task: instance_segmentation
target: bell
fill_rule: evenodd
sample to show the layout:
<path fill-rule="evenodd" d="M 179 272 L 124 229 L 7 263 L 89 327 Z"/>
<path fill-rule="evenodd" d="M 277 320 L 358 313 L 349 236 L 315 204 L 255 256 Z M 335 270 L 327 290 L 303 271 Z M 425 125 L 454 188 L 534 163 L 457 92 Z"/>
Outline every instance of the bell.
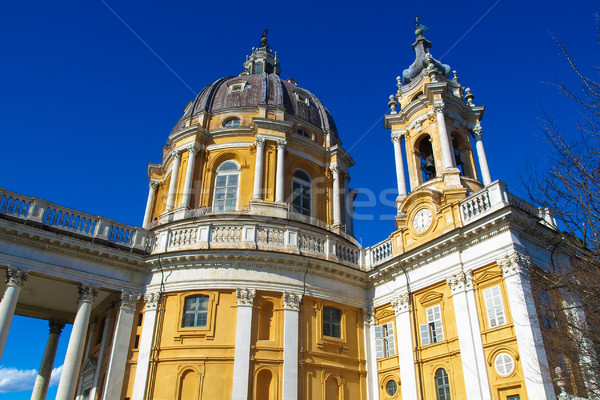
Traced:
<path fill-rule="evenodd" d="M 430 155 L 425 158 L 424 163 L 423 169 L 430 179 L 436 176 L 436 171 L 433 157 L 434 156 Z"/>

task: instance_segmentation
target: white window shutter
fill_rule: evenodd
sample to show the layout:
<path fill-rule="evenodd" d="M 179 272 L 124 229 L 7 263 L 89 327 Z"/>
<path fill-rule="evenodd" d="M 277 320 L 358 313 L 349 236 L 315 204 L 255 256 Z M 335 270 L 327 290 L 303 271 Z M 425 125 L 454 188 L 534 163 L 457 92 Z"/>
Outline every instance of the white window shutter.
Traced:
<path fill-rule="evenodd" d="M 421 324 L 420 326 L 421 340 L 421 345 L 429 345 L 430 343 L 429 327 L 428 324 Z"/>
<path fill-rule="evenodd" d="M 392 356 L 396 354 L 395 347 L 395 340 L 393 322 L 391 322 L 385 325 L 387 325 L 387 336 L 386 340 L 388 345 L 388 356 Z"/>
<path fill-rule="evenodd" d="M 435 329 L 437 342 L 442 341 L 444 340 L 442 324 L 441 321 L 439 321 L 435 323 Z"/>
<path fill-rule="evenodd" d="M 383 329 L 383 326 L 377 325 L 374 327 L 375 329 L 376 353 L 376 356 L 379 360 L 379 358 L 383 358 L 385 356 L 384 351 Z"/>

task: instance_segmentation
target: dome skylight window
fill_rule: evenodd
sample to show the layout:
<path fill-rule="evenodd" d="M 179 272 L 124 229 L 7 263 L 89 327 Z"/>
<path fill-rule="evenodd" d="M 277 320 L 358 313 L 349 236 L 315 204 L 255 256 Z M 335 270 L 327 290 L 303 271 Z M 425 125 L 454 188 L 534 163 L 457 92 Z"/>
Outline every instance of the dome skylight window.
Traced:
<path fill-rule="evenodd" d="M 223 127 L 229 128 L 232 127 L 239 127 L 241 124 L 241 120 L 238 118 L 230 118 L 223 122 Z"/>

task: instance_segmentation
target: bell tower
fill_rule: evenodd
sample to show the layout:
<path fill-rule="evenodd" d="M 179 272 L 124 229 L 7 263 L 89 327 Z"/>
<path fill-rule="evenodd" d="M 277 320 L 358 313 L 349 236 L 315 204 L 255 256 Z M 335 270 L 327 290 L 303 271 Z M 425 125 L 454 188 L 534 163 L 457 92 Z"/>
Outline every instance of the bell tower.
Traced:
<path fill-rule="evenodd" d="M 397 93 L 389 97 L 390 114 L 385 116 L 385 126 L 390 130 L 394 148 L 398 189 L 396 227 L 403 238 L 402 247 L 412 247 L 411 243 L 421 242 L 455 228 L 461 223 L 457 203 L 469 194 L 480 190 L 491 181 L 481 137 L 481 122 L 485 106 L 476 106 L 473 102 L 474 97 L 469 88 L 464 88 L 459 82 L 457 72 L 434 58 L 430 52 L 431 44 L 423 35 L 424 27 L 417 22 L 416 39 L 412 46 L 415 52 L 415 60 L 397 79 Z M 474 146 L 476 148 L 479 167 L 479 172 L 475 162 Z M 407 170 L 410 190 L 407 190 L 405 169 Z"/>

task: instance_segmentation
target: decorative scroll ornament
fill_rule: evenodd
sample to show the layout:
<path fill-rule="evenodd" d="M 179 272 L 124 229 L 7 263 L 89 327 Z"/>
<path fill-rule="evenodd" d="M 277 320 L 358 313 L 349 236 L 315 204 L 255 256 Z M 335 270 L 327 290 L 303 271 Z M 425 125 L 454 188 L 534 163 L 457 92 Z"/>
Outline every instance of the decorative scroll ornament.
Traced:
<path fill-rule="evenodd" d="M 398 132 L 394 133 L 393 132 L 391 136 L 391 140 L 394 144 L 395 143 L 401 142 L 402 134 Z"/>
<path fill-rule="evenodd" d="M 300 303 L 303 297 L 299 294 L 288 292 L 284 292 L 283 295 L 283 299 L 284 309 L 293 310 L 298 311 L 300 307 Z"/>
<path fill-rule="evenodd" d="M 255 146 L 258 147 L 264 147 L 266 140 L 265 138 L 261 137 L 257 137 L 254 142 Z"/>
<path fill-rule="evenodd" d="M 238 304 L 238 306 L 242 305 L 243 306 L 252 306 L 254 301 L 254 298 L 256 294 L 256 289 L 246 289 L 238 288 L 236 289 L 236 293 Z"/>
<path fill-rule="evenodd" d="M 400 295 L 396 298 L 391 301 L 391 303 L 394 308 L 395 314 L 397 315 L 408 311 L 409 310 L 410 302 L 408 293 L 405 293 Z"/>
<path fill-rule="evenodd" d="M 17 286 L 22 287 L 24 282 L 28 279 L 28 272 L 9 266 L 6 272 L 5 284 L 12 286 Z"/>
<path fill-rule="evenodd" d="M 187 149 L 190 156 L 196 155 L 197 154 L 199 150 L 198 149 L 195 145 L 193 145 L 187 148 Z"/>
<path fill-rule="evenodd" d="M 153 181 L 149 183 L 149 189 L 154 191 L 159 185 L 159 184 L 160 183 L 156 182 Z"/>
<path fill-rule="evenodd" d="M 443 113 L 445 110 L 445 104 L 442 102 L 438 102 L 434 104 L 433 107 L 435 113 Z"/>
<path fill-rule="evenodd" d="M 80 284 L 78 288 L 79 300 L 81 302 L 87 302 L 92 303 L 97 295 L 98 293 L 98 289 L 90 285 L 82 284 Z"/>
<path fill-rule="evenodd" d="M 375 321 L 374 318 L 375 314 L 374 311 L 375 310 L 371 307 L 367 308 L 362 308 L 362 312 L 363 320 L 364 325 L 373 325 Z"/>
<path fill-rule="evenodd" d="M 447 283 L 451 288 L 452 292 L 455 293 L 460 291 L 464 291 L 468 289 L 473 289 L 473 274 L 471 270 L 466 271 L 462 271 L 446 279 Z"/>
<path fill-rule="evenodd" d="M 123 290 L 120 295 L 121 303 L 120 305 L 121 309 L 129 310 L 131 311 L 135 311 L 136 309 L 137 302 L 140 298 L 140 294 L 138 293 Z"/>
<path fill-rule="evenodd" d="M 278 140 L 277 139 L 276 144 L 277 149 L 285 149 L 286 144 L 287 146 L 287 141 L 285 140 Z"/>
<path fill-rule="evenodd" d="M 521 274 L 525 269 L 529 267 L 530 263 L 530 259 L 529 257 L 517 252 L 515 252 L 507 256 L 503 259 L 497 262 L 501 269 L 505 278 L 518 274 Z"/>
<path fill-rule="evenodd" d="M 153 293 L 146 293 L 144 296 L 145 305 L 146 311 L 156 309 L 158 306 L 161 296 L 161 294 L 157 292 Z"/>
<path fill-rule="evenodd" d="M 482 128 L 480 124 L 479 123 L 472 128 L 472 133 L 475 138 L 481 138 L 482 134 Z"/>
<path fill-rule="evenodd" d="M 331 172 L 334 176 L 337 175 L 338 175 L 342 172 L 341 168 L 336 165 L 329 167 Z"/>

